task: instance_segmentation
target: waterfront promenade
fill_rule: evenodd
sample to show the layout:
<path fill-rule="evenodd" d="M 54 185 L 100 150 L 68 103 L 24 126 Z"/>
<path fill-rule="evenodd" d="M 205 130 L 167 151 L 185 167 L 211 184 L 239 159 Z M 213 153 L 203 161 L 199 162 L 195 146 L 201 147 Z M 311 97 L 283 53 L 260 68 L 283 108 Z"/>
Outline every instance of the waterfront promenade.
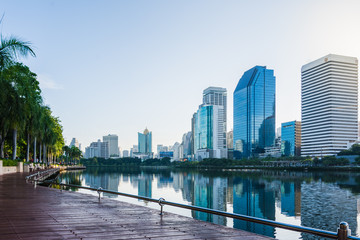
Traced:
<path fill-rule="evenodd" d="M 270 238 L 247 232 L 189 218 L 167 212 L 161 217 L 158 210 L 105 198 L 99 202 L 97 197 L 92 195 L 65 191 L 38 186 L 35 189 L 33 185 L 25 183 L 25 174 L 19 173 L 0 175 L 0 239 L 72 239 L 172 239 L 176 240 L 185 239 L 222 239 L 265 240 Z"/>

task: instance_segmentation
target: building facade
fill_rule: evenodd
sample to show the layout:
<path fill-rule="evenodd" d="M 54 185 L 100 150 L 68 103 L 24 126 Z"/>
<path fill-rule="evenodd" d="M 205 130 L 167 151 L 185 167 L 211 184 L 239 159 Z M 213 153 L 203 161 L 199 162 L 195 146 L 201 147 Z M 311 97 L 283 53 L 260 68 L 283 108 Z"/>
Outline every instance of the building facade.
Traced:
<path fill-rule="evenodd" d="M 223 127 L 225 131 L 225 135 L 226 134 L 227 126 L 227 92 L 226 88 L 216 87 L 207 87 L 203 92 L 203 105 L 208 105 L 223 106 L 222 121 Z"/>
<path fill-rule="evenodd" d="M 106 159 L 110 157 L 109 152 L 109 147 L 108 142 L 101 142 L 100 139 L 96 142 L 92 142 L 89 147 L 88 146 L 85 150 L 85 158 L 90 158 L 97 157 L 104 158 Z"/>
<path fill-rule="evenodd" d="M 186 132 L 188 133 L 183 134 L 182 141 L 181 145 L 183 146 L 183 153 L 182 158 L 185 159 L 191 159 L 191 153 L 192 137 L 192 133 L 190 132 Z"/>
<path fill-rule="evenodd" d="M 146 128 L 143 133 L 138 133 L 138 152 L 141 153 L 146 153 L 144 154 L 152 153 L 152 132 L 151 132 Z"/>
<path fill-rule="evenodd" d="M 200 160 L 204 158 L 227 158 L 227 152 L 226 133 L 227 125 L 227 92 L 225 88 L 215 87 L 208 87 L 203 92 L 203 103 L 199 107 L 198 111 L 193 115 L 192 124 L 192 143 L 194 150 L 195 159 Z"/>
<path fill-rule="evenodd" d="M 301 144 L 301 156 L 316 156 L 320 157 L 328 155 L 333 155 L 347 148 L 347 144 L 357 140 L 358 126 L 358 58 L 330 54 L 319 59 L 304 65 L 301 70 L 301 106 L 302 111 Z"/>
<path fill-rule="evenodd" d="M 122 157 L 125 158 L 131 156 L 129 154 L 129 150 L 123 150 L 122 154 L 123 152 Z"/>
<path fill-rule="evenodd" d="M 135 157 L 134 154 L 135 153 L 139 152 L 138 151 L 138 145 L 133 145 L 133 146 L 130 150 L 130 157 Z"/>
<path fill-rule="evenodd" d="M 274 145 L 275 137 L 275 99 L 276 81 L 273 70 L 267 68 L 262 66 L 255 66 L 243 74 L 234 92 L 234 117 L 233 142 L 234 150 L 238 151 L 241 157 L 247 157 L 256 156 L 260 153 L 264 153 L 266 147 L 270 147 Z"/>
<path fill-rule="evenodd" d="M 81 149 L 79 148 L 80 146 L 80 145 L 77 139 L 76 138 L 72 138 L 71 142 L 69 146 L 71 148 L 73 146 L 77 147 L 77 148 Z"/>
<path fill-rule="evenodd" d="M 110 134 L 106 136 L 103 136 L 103 142 L 108 142 L 109 147 L 109 151 L 110 157 L 119 157 L 120 155 L 118 143 L 118 136 L 114 134 Z"/>
<path fill-rule="evenodd" d="M 223 124 L 223 117 L 224 107 L 215 105 L 202 105 L 197 112 L 195 120 L 195 135 L 194 139 L 195 147 L 195 159 L 200 160 L 206 158 L 227 158 L 226 137 L 226 131 Z"/>
<path fill-rule="evenodd" d="M 289 121 L 291 122 L 282 123 L 281 126 L 281 154 L 284 156 L 301 156 L 301 122 L 297 121 Z"/>

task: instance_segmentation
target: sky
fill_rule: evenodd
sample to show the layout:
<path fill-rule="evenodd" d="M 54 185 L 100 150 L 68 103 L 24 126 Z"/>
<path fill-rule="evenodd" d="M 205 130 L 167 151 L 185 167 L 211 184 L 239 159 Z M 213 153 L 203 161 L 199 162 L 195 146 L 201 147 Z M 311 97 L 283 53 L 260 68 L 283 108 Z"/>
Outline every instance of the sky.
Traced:
<path fill-rule="evenodd" d="M 141 132 L 147 127 L 153 134 L 153 152 L 157 144 L 170 145 L 181 141 L 183 134 L 191 130 L 191 117 L 202 101 L 202 91 L 209 86 L 223 87 L 227 89 L 228 99 L 228 130 L 233 129 L 233 92 L 243 73 L 258 64 L 274 70 L 276 78 L 276 124 L 278 128 L 284 121 L 301 120 L 301 66 L 330 53 L 360 58 L 360 1 L 340 0 L 264 1 L 219 0 L 145 1 L 73 0 L 52 1 L 34 0 L 1 0 L 0 13 L 4 15 L 0 28 L 3 37 L 12 35 L 31 42 L 37 57 L 20 60 L 38 75 L 45 104 L 50 106 L 54 115 L 59 117 L 64 129 L 64 135 L 67 145 L 74 136 L 82 145 L 82 150 L 92 142 L 108 134 L 118 134 L 121 150 L 128 150 L 137 143 L 137 132 Z"/>

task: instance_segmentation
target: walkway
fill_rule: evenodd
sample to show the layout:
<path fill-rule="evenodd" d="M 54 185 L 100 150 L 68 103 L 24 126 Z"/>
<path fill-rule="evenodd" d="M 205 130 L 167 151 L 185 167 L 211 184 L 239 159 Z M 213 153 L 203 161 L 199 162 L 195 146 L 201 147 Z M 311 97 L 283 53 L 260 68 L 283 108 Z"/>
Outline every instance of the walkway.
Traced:
<path fill-rule="evenodd" d="M 25 174 L 15 173 L 0 176 L 0 239 L 37 239 L 102 239 L 167 239 L 171 240 L 190 239 L 235 239 L 252 240 L 257 239 L 264 240 L 270 238 L 239 230 L 213 224 L 165 212 L 163 216 L 158 215 L 160 211 L 144 207 L 105 198 L 101 199 L 101 204 L 96 196 L 74 192 L 62 191 L 38 186 L 35 190 L 33 185 L 25 183 Z"/>

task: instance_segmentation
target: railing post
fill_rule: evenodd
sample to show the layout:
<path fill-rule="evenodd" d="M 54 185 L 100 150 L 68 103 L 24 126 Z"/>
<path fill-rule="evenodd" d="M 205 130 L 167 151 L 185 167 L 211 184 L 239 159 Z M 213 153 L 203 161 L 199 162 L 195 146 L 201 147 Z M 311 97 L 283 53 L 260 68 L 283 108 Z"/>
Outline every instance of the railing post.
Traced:
<path fill-rule="evenodd" d="M 159 202 L 159 204 L 161 208 L 160 215 L 163 215 L 163 204 L 164 206 L 163 201 L 165 201 L 165 199 L 164 198 L 160 198 L 158 204 Z"/>
<path fill-rule="evenodd" d="M 351 235 L 351 229 L 350 231 L 349 226 L 347 222 L 341 222 L 337 231 L 337 239 L 340 240 L 347 240 L 349 235 Z"/>
<path fill-rule="evenodd" d="M 99 203 L 101 198 L 100 197 L 100 196 L 102 188 L 100 186 L 97 190 L 97 192 L 99 195 L 98 200 L 99 198 Z"/>

